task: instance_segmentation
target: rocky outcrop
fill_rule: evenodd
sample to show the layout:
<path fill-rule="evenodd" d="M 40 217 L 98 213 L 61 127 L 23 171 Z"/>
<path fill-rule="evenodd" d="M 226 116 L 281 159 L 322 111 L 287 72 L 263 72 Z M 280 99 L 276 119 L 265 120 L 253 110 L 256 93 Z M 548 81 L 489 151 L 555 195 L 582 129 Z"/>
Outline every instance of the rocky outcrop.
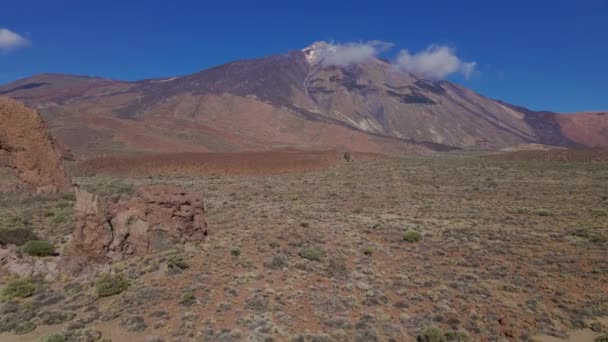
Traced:
<path fill-rule="evenodd" d="M 104 204 L 98 196 L 77 188 L 75 209 L 76 227 L 70 242 L 70 253 L 85 255 L 98 260 L 110 258 L 115 260 L 134 255 L 143 255 L 164 250 L 178 243 L 203 241 L 207 233 L 207 226 L 202 195 L 198 193 L 190 193 L 176 186 L 157 185 L 140 187 L 131 198 L 116 198 Z"/>
<path fill-rule="evenodd" d="M 0 166 L 9 168 L 27 185 L 37 192 L 54 192 L 70 189 L 72 182 L 64 170 L 61 163 L 62 153 L 53 139 L 39 113 L 14 100 L 4 97 L 0 97 Z"/>
<path fill-rule="evenodd" d="M 13 245 L 10 245 L 5 248 L 0 248 L 0 274 L 4 273 L 15 275 L 19 277 L 40 277 L 49 282 L 57 280 L 60 274 L 58 260 L 55 258 L 42 258 L 29 256 L 19 252 L 17 247 Z"/>

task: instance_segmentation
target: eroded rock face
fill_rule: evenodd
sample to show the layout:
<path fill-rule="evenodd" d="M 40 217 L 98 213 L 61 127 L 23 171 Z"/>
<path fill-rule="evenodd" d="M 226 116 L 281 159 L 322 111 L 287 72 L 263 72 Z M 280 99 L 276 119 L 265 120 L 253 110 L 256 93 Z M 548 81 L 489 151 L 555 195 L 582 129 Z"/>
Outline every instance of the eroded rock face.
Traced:
<path fill-rule="evenodd" d="M 26 184 L 38 192 L 53 192 L 70 189 L 72 183 L 69 177 L 65 172 L 61 163 L 62 153 L 57 142 L 53 139 L 39 113 L 26 107 L 21 103 L 5 97 L 0 97 L 0 166 L 8 167 Z"/>
<path fill-rule="evenodd" d="M 164 250 L 177 243 L 202 241 L 207 234 L 207 226 L 202 195 L 197 193 L 189 193 L 176 186 L 157 185 L 138 188 L 135 195 L 129 198 L 118 198 L 103 204 L 98 196 L 77 188 L 75 209 L 76 225 L 70 245 L 71 253 L 86 255 L 94 259 L 101 260 L 106 258 L 121 259 L 131 255 L 143 255 Z"/>

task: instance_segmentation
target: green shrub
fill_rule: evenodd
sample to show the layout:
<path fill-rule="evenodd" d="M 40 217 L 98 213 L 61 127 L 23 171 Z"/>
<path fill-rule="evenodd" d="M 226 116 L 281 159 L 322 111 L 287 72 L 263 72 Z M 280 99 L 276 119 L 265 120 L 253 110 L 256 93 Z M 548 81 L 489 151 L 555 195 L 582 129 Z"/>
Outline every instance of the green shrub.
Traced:
<path fill-rule="evenodd" d="M 351 162 L 352 158 L 350 153 L 348 152 L 344 152 L 343 157 L 347 162 Z"/>
<path fill-rule="evenodd" d="M 36 287 L 31 278 L 21 278 L 13 281 L 7 284 L 2 290 L 1 297 L 5 299 L 22 298 L 26 298 L 32 296 L 36 289 Z"/>
<path fill-rule="evenodd" d="M 469 342 L 472 340 L 471 339 L 468 334 L 464 331 L 460 331 L 450 330 L 452 331 L 447 331 L 445 334 L 447 340 L 451 342 Z"/>
<path fill-rule="evenodd" d="M 96 292 L 99 297 L 103 297 L 115 295 L 120 293 L 126 290 L 130 286 L 129 282 L 124 275 L 120 274 L 111 275 L 109 274 L 102 274 L 98 279 L 96 283 Z"/>
<path fill-rule="evenodd" d="M 0 245 L 15 245 L 20 246 L 31 240 L 36 240 L 37 236 L 33 232 L 28 229 L 24 228 L 0 228 Z"/>
<path fill-rule="evenodd" d="M 417 242 L 421 240 L 422 238 L 421 234 L 418 232 L 413 230 L 409 230 L 405 232 L 402 239 L 408 242 Z"/>
<path fill-rule="evenodd" d="M 241 252 L 240 248 L 238 247 L 231 247 L 230 251 L 231 255 L 235 256 L 236 257 L 240 256 Z"/>
<path fill-rule="evenodd" d="M 552 216 L 552 212 L 550 210 L 546 209 L 539 209 L 535 211 L 535 214 L 539 216 L 545 217 Z"/>
<path fill-rule="evenodd" d="M 363 253 L 367 256 L 371 256 L 373 254 L 374 250 L 372 247 L 369 247 L 365 248 Z"/>
<path fill-rule="evenodd" d="M 306 247 L 301 250 L 298 255 L 303 258 L 306 259 L 314 261 L 319 261 L 323 258 L 324 254 L 323 250 L 317 247 Z"/>
<path fill-rule="evenodd" d="M 65 342 L 66 340 L 64 336 L 60 334 L 51 334 L 41 338 L 40 342 Z"/>
<path fill-rule="evenodd" d="M 171 269 L 184 270 L 189 268 L 189 266 L 184 259 L 183 256 L 175 255 L 168 257 L 168 259 L 167 264 L 169 269 Z"/>
<path fill-rule="evenodd" d="M 184 294 L 180 302 L 180 304 L 187 306 L 193 305 L 196 301 L 196 298 L 194 294 L 190 293 L 185 293 L 187 294 Z"/>
<path fill-rule="evenodd" d="M 56 213 L 55 213 L 52 219 L 52 222 L 56 224 L 60 224 L 66 222 L 68 218 L 67 215 L 67 213 L 63 212 L 58 212 Z"/>
<path fill-rule="evenodd" d="M 424 329 L 417 337 L 417 342 L 470 342 L 471 339 L 467 333 L 463 331 L 454 331 L 456 330 L 445 331 L 435 326 L 429 326 Z"/>
<path fill-rule="evenodd" d="M 32 240 L 27 242 L 21 247 L 23 252 L 28 255 L 42 257 L 52 255 L 55 253 L 55 249 L 52 243 L 44 240 Z"/>
<path fill-rule="evenodd" d="M 607 217 L 608 215 L 608 211 L 603 209 L 595 208 L 593 209 L 591 209 L 592 216 L 593 215 L 597 217 Z"/>
<path fill-rule="evenodd" d="M 420 342 L 447 342 L 447 339 L 443 330 L 439 328 L 434 326 L 430 326 L 430 327 L 425 328 L 423 332 L 417 336 L 417 341 Z"/>
<path fill-rule="evenodd" d="M 608 334 L 604 334 L 604 335 L 599 336 L 594 339 L 594 342 L 608 342 Z"/>

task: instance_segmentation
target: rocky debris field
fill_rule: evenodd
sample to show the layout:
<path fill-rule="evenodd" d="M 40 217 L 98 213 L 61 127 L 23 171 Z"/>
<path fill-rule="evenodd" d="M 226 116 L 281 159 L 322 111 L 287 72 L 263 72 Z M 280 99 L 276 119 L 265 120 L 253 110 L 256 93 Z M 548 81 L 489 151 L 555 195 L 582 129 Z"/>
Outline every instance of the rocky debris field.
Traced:
<path fill-rule="evenodd" d="M 157 184 L 173 185 L 203 195 L 209 235 L 201 241 L 179 243 L 155 253 L 130 255 L 120 260 L 92 263 L 75 275 L 62 274 L 60 266 L 76 224 L 73 194 L 31 196 L 16 191 L 3 193 L 0 199 L 0 341 L 12 341 L 268 341 L 528 341 L 567 337 L 572 333 L 583 330 L 596 339 L 608 333 L 605 318 L 608 312 L 608 167 L 592 164 L 489 160 L 485 158 L 445 156 L 350 162 L 315 172 L 260 176 L 226 175 L 124 177 L 92 174 L 73 178 L 82 190 L 98 195 L 104 204 L 116 197 L 133 198 L 140 187 Z"/>

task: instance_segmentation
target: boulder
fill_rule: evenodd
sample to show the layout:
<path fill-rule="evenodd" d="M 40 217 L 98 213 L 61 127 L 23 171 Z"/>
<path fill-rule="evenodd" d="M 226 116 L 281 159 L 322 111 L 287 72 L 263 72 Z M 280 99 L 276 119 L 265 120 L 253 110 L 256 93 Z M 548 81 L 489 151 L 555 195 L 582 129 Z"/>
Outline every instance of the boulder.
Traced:
<path fill-rule="evenodd" d="M 56 281 L 59 277 L 59 267 L 57 258 L 41 258 L 24 255 L 18 252 L 17 247 L 13 245 L 10 245 L 5 248 L 0 248 L 0 274 L 3 272 L 21 277 L 40 277 L 47 281 Z"/>
<path fill-rule="evenodd" d="M 54 140 L 39 113 L 18 102 L 6 97 L 0 97 L 0 166 L 10 168 L 20 180 L 37 192 L 56 192 L 70 189 L 72 183 L 62 166 L 62 152 L 58 143 Z"/>
<path fill-rule="evenodd" d="M 208 233 L 202 194 L 189 192 L 175 186 L 155 185 L 139 187 L 134 195 L 127 198 L 117 197 L 104 204 L 98 196 L 80 189 L 75 188 L 76 202 L 75 206 L 76 226 L 69 247 L 70 253 L 88 256 L 96 260 L 111 259 L 118 260 L 133 255 L 144 255 L 167 249 L 178 243 L 203 241 Z"/>

